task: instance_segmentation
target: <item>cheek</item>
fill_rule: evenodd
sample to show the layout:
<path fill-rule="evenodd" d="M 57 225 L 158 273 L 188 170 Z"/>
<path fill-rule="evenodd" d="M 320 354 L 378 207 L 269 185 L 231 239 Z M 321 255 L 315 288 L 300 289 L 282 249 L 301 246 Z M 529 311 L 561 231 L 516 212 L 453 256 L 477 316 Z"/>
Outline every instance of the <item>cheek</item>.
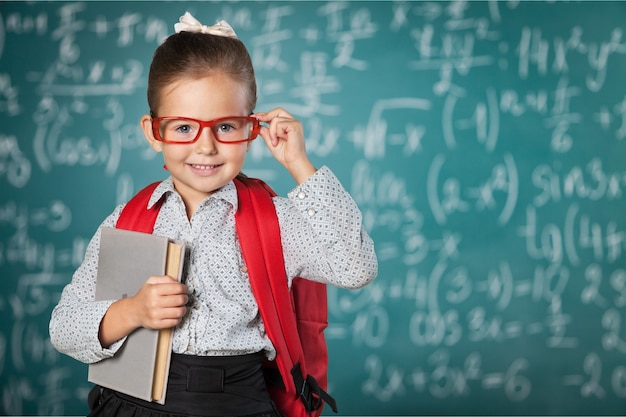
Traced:
<path fill-rule="evenodd" d="M 189 151 L 182 146 L 178 145 L 164 144 L 162 150 L 163 157 L 165 161 L 180 161 L 185 159 L 188 155 Z"/>
<path fill-rule="evenodd" d="M 233 151 L 233 156 L 238 159 L 243 163 L 244 162 L 248 152 L 249 147 L 248 144 L 243 144 L 243 146 L 239 147 L 234 153 Z"/>
<path fill-rule="evenodd" d="M 222 155 L 226 156 L 230 159 L 234 159 L 245 158 L 248 148 L 248 143 L 232 144 L 224 144 L 218 143 L 218 152 Z"/>

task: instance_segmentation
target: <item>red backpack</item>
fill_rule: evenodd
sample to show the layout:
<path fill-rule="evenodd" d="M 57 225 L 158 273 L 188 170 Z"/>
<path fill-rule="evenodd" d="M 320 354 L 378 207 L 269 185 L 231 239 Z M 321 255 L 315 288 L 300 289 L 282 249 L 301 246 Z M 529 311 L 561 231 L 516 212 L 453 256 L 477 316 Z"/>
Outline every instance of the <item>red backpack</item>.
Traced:
<path fill-rule="evenodd" d="M 267 334 L 276 349 L 277 354 L 275 361 L 265 361 L 264 368 L 270 396 L 284 417 L 316 417 L 320 415 L 325 402 L 337 413 L 335 400 L 326 392 L 327 384 L 328 353 L 324 333 L 327 323 L 327 297 L 325 284 L 294 277 L 290 291 L 287 282 L 278 221 L 271 197 L 277 195 L 262 180 L 238 177 L 235 181 L 239 203 L 235 216 L 237 232 L 252 287 Z M 152 233 L 162 203 L 162 199 L 150 209 L 147 208 L 150 197 L 160 182 L 155 182 L 144 188 L 127 203 L 116 224 L 116 228 Z"/>

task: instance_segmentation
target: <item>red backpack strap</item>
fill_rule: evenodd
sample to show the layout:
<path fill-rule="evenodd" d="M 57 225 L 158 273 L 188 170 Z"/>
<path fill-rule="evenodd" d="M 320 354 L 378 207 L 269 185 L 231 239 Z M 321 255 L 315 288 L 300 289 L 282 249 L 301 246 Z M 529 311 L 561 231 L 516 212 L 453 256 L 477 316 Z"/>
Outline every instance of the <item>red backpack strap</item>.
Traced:
<path fill-rule="evenodd" d="M 251 286 L 259 307 L 266 331 L 277 352 L 276 364 L 284 385 L 284 390 L 270 389 L 274 397 L 279 396 L 280 400 L 276 402 L 278 407 L 285 406 L 281 411 L 285 415 L 320 415 L 324 400 L 337 413 L 335 400 L 324 391 L 327 381 L 327 352 L 323 331 L 326 326 L 327 309 L 325 284 L 299 279 L 293 280 L 291 293 L 287 284 L 287 276 L 284 266 L 279 224 L 271 197 L 276 194 L 263 181 L 247 178 L 243 180 L 235 180 L 239 201 L 239 207 L 236 215 L 236 225 L 244 259 L 248 268 Z M 307 335 L 303 335 L 295 316 L 299 309 L 315 309 L 324 316 L 315 325 L 304 330 Z M 303 349 L 308 349 L 308 353 L 315 351 L 313 367 L 321 368 L 319 379 L 314 378 L 307 371 Z M 301 337 L 305 336 L 312 341 L 312 346 L 303 347 Z M 315 298 L 305 300 L 306 294 Z"/>
<path fill-rule="evenodd" d="M 237 212 L 235 216 L 237 232 L 242 248 L 242 254 L 248 269 L 251 285 L 264 320 L 266 332 L 277 350 L 286 356 L 278 364 L 281 375 L 289 375 L 294 365 L 302 359 L 301 352 L 293 352 L 288 349 L 286 335 L 297 335 L 294 319 L 285 313 L 285 309 L 279 308 L 281 304 L 289 301 L 290 297 L 284 263 L 274 261 L 283 259 L 282 246 L 280 239 L 280 231 L 272 200 L 270 195 L 263 185 L 253 179 L 247 178 L 245 182 L 238 180 L 234 181 L 237 187 L 239 203 Z M 274 247 L 273 261 L 266 262 L 264 254 Z M 288 391 L 293 390 L 293 386 L 285 386 Z M 269 279 L 274 276 L 278 279 Z"/>
<path fill-rule="evenodd" d="M 154 182 L 141 190 L 125 205 L 116 224 L 117 228 L 128 230 L 132 230 L 147 233 L 152 233 L 154 228 L 155 223 L 163 200 L 159 200 L 155 205 L 148 209 L 148 203 L 154 191 L 161 182 Z"/>

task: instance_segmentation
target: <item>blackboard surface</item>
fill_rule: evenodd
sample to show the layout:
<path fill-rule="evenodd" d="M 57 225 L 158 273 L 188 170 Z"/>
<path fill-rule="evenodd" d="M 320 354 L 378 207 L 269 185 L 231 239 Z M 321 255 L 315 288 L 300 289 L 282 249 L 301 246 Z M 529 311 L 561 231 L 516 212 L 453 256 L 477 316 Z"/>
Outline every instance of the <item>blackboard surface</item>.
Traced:
<path fill-rule="evenodd" d="M 330 326 L 327 335 L 331 351 L 330 387 L 343 415 L 625 415 L 626 403 L 626 2 L 480 2 L 148 2 L 0 2 L 0 327 L 0 414 L 85 415 L 87 367 L 57 353 L 50 345 L 47 326 L 51 310 L 82 257 L 87 243 L 101 220 L 142 186 L 166 175 L 158 156 L 149 149 L 137 125 L 146 108 L 145 89 L 150 55 L 186 9 L 208 25 L 221 18 L 229 21 L 249 48 L 257 70 L 260 96 L 258 111 L 283 105 L 304 122 L 311 159 L 334 170 L 363 210 L 366 226 L 376 243 L 381 272 L 373 285 L 356 292 L 329 290 Z M 259 142 L 249 151 L 246 173 L 264 178 L 283 195 L 294 185 Z"/>

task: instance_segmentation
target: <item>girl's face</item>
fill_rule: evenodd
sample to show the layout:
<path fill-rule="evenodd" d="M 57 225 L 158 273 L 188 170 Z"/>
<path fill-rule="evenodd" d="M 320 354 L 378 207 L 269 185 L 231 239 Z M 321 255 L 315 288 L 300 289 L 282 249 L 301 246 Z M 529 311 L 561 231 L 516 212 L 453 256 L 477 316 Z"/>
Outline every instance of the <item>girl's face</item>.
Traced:
<path fill-rule="evenodd" d="M 224 144 L 216 141 L 210 128 L 204 128 L 200 137 L 195 143 L 185 144 L 170 144 L 157 141 L 153 136 L 150 115 L 144 115 L 141 120 L 142 130 L 155 151 L 163 153 L 165 165 L 172 176 L 176 188 L 185 202 L 190 217 L 204 199 L 236 177 L 243 167 L 249 143 Z M 167 87 L 163 92 L 161 102 L 158 109 L 158 117 L 181 116 L 207 121 L 230 116 L 248 116 L 250 112 L 245 89 L 228 75 L 221 73 L 216 73 L 200 79 L 183 78 Z"/>

